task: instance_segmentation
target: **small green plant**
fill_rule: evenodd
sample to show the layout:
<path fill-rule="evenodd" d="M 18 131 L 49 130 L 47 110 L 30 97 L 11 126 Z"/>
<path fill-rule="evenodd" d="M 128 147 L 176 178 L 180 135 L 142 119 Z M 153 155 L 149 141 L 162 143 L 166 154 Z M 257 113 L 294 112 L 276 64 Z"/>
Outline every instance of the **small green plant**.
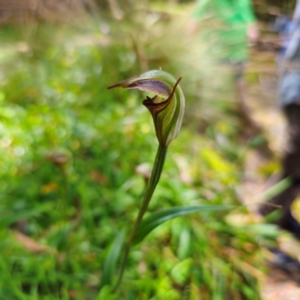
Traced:
<path fill-rule="evenodd" d="M 150 202 L 156 186 L 159 181 L 165 160 L 168 146 L 173 139 L 178 135 L 182 124 L 185 106 L 185 100 L 184 95 L 179 85 L 180 78 L 176 81 L 172 76 L 165 72 L 157 70 L 153 70 L 111 86 L 108 88 L 121 87 L 131 89 L 138 89 L 144 91 L 155 93 L 157 95 L 152 98 L 147 97 L 143 102 L 143 103 L 149 110 L 152 115 L 159 144 L 151 176 L 145 191 L 141 207 L 127 242 L 126 242 L 122 259 L 120 273 L 114 290 L 116 290 L 121 282 L 125 267 L 126 262 L 130 251 L 131 246 L 136 236 L 139 227 Z"/>
<path fill-rule="evenodd" d="M 159 143 L 157 152 L 150 179 L 146 187 L 141 205 L 136 219 L 126 242 L 124 244 L 125 232 L 123 231 L 118 235 L 105 263 L 100 287 L 107 285 L 111 285 L 114 271 L 120 252 L 122 251 L 121 263 L 118 277 L 113 289 L 113 293 L 117 290 L 122 280 L 128 257 L 132 246 L 142 241 L 146 235 L 163 222 L 178 216 L 204 210 L 224 209 L 226 207 L 216 206 L 190 206 L 176 207 L 155 213 L 143 221 L 143 217 L 148 207 L 156 187 L 159 181 L 163 168 L 169 144 L 178 136 L 182 123 L 185 107 L 185 100 L 183 92 L 179 85 L 181 78 L 177 80 L 169 74 L 160 70 L 153 70 L 120 82 L 109 87 L 110 88 L 120 87 L 128 89 L 136 89 L 156 94 L 153 98 L 147 97 L 143 102 L 150 112 L 153 118 L 157 138 Z"/>

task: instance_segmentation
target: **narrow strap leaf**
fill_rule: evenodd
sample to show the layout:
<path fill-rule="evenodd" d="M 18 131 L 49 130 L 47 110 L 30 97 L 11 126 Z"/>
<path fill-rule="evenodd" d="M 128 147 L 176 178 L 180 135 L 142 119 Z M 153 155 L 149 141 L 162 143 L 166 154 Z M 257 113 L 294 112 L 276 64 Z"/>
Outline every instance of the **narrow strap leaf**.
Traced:
<path fill-rule="evenodd" d="M 199 212 L 210 211 L 226 210 L 235 208 L 235 206 L 203 205 L 199 205 L 197 206 L 185 206 L 173 207 L 168 209 L 162 210 L 151 215 L 142 222 L 137 231 L 133 243 L 134 245 L 139 243 L 154 229 L 161 224 L 169 220 L 177 217 Z"/>
<path fill-rule="evenodd" d="M 115 270 L 117 265 L 117 262 L 120 256 L 122 247 L 123 247 L 125 239 L 125 235 L 126 231 L 122 230 L 116 237 L 112 245 L 109 253 L 104 263 L 103 272 L 100 285 L 100 290 L 103 286 L 107 285 L 111 285 L 112 284 L 113 274 L 115 274 Z"/>

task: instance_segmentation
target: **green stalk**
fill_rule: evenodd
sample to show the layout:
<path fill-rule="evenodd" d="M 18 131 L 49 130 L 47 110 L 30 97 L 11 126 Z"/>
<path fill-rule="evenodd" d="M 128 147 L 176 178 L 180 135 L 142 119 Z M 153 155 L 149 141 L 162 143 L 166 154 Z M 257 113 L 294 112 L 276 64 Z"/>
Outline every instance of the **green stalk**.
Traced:
<path fill-rule="evenodd" d="M 114 293 L 118 288 L 122 280 L 123 275 L 128 257 L 131 247 L 132 242 L 136 234 L 138 228 L 141 222 L 151 200 L 153 194 L 155 190 L 156 186 L 159 181 L 161 173 L 163 168 L 168 147 L 161 144 L 159 144 L 156 155 L 155 161 L 153 167 L 150 179 L 146 188 L 140 209 L 131 232 L 129 236 L 127 243 L 126 241 L 124 252 L 121 263 L 121 267 L 117 282 L 113 290 Z"/>

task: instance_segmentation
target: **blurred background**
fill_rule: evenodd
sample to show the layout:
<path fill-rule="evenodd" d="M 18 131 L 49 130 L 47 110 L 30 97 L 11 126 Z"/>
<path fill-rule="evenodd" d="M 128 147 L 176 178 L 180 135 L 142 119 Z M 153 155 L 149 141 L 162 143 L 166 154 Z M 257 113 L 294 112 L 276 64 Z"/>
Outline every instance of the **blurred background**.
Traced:
<path fill-rule="evenodd" d="M 252 2 L 255 29 L 254 38 L 247 41 L 247 56 L 242 69 L 243 87 L 236 86 L 236 72 L 213 51 L 220 41 L 208 37 L 209 31 L 220 30 L 219 24 L 209 17 L 195 19 L 194 14 L 200 1 L 108 0 L 0 0 L 0 279 L 0 300 L 150 299 L 252 300 L 300 299 L 299 270 L 274 263 L 270 247 L 280 248 L 298 262 L 299 243 L 274 225 L 265 223 L 256 213 L 257 202 L 264 201 L 264 192 L 276 179 L 280 171 L 280 158 L 283 152 L 285 123 L 276 100 L 278 76 L 274 65 L 282 38 L 273 29 L 278 16 L 291 14 L 296 1 L 284 0 L 257 0 Z M 125 225 L 133 223 L 153 160 L 157 144 L 151 116 L 141 103 L 144 96 L 139 91 L 107 90 L 107 86 L 145 71 L 160 68 L 182 79 L 180 84 L 186 96 L 187 106 L 182 132 L 170 146 L 165 168 L 150 207 L 151 213 L 172 206 L 207 204 L 233 204 L 239 206 L 236 210 L 191 215 L 169 221 L 152 232 L 140 246 L 133 248 L 123 284 L 117 296 L 103 296 L 99 291 L 103 263 L 114 238 Z M 300 203 L 294 203 L 294 215 L 300 219 Z M 210 1 L 213 10 L 218 1 Z"/>

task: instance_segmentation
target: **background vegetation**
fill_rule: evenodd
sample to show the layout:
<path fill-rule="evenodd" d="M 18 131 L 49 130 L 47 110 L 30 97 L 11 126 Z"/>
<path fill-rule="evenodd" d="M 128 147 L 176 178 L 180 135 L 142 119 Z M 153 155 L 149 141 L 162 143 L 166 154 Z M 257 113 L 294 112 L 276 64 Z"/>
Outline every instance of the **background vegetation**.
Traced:
<path fill-rule="evenodd" d="M 236 104 L 234 100 L 230 74 L 215 65 L 207 50 L 210 45 L 188 34 L 189 4 L 174 5 L 142 1 L 137 5 L 123 10 L 122 18 L 118 18 L 118 9 L 111 14 L 109 7 L 88 18 L 78 18 L 69 23 L 29 21 L 24 24 L 4 25 L 0 28 L 1 43 L 0 56 L 0 167 L 0 206 L 1 210 L 0 231 L 0 300 L 89 299 L 204 299 L 211 300 L 234 299 L 260 299 L 259 279 L 263 274 L 265 261 L 260 248 L 277 234 L 270 225 L 255 224 L 246 207 L 241 206 L 236 191 L 243 176 L 243 165 L 246 150 L 257 145 L 258 137 L 245 139 Z M 178 77 L 184 77 L 181 84 L 187 99 L 187 109 L 184 127 L 180 135 L 171 145 L 164 173 L 149 209 L 153 212 L 166 207 L 199 204 L 234 204 L 239 206 L 236 210 L 198 214 L 169 221 L 149 235 L 143 243 L 133 249 L 123 283 L 118 295 L 110 295 L 107 286 L 99 293 L 99 285 L 103 263 L 112 242 L 121 229 L 134 220 L 157 145 L 150 115 L 141 104 L 141 93 L 120 90 L 108 91 L 107 86 L 146 70 L 160 67 Z"/>

